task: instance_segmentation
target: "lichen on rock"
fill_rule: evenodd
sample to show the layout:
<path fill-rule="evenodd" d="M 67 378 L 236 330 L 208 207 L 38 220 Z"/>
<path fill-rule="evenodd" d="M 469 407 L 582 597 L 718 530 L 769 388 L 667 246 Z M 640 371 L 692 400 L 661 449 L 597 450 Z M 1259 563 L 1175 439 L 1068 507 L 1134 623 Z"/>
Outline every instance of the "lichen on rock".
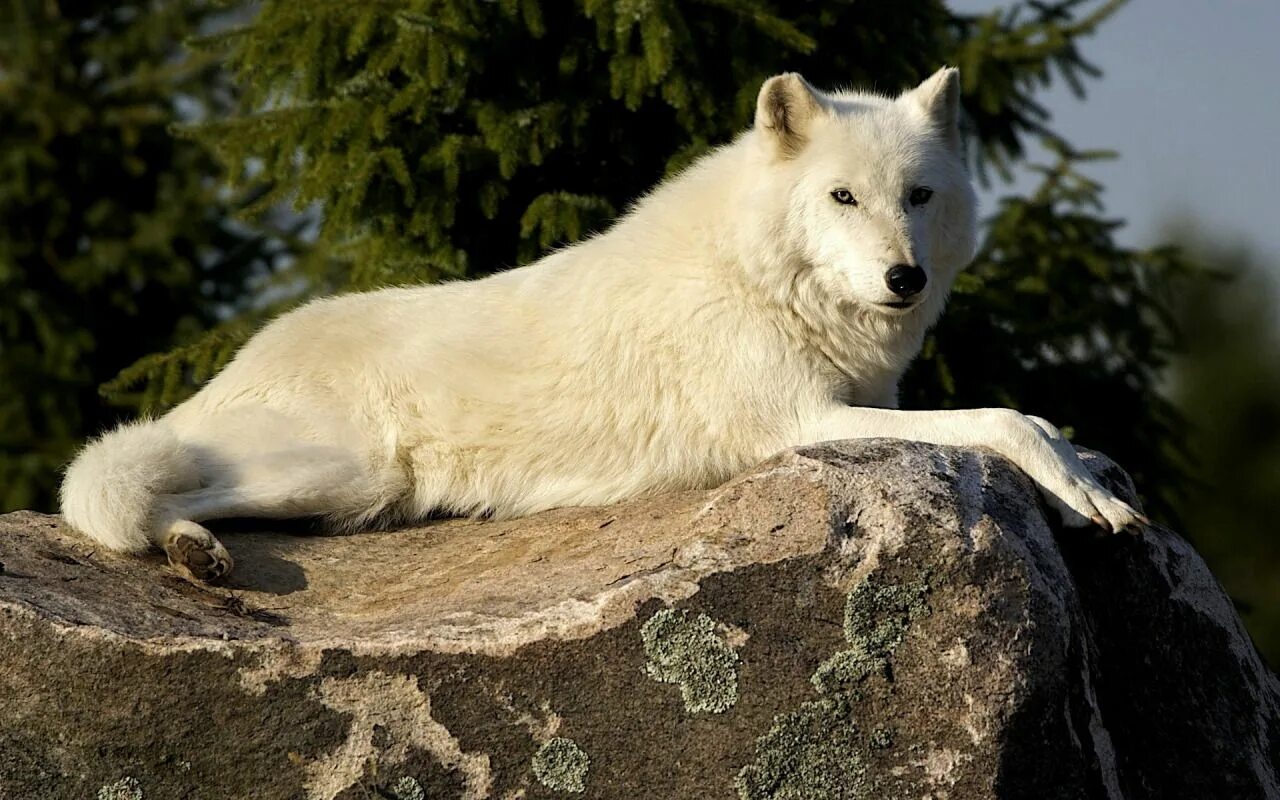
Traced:
<path fill-rule="evenodd" d="M 101 787 L 97 793 L 97 800 L 143 800 L 144 795 L 139 781 L 132 777 L 124 777 L 112 784 Z"/>
<path fill-rule="evenodd" d="M 391 788 L 392 794 L 396 800 L 426 800 L 425 792 L 421 785 L 416 779 L 407 776 L 399 779 Z"/>
<path fill-rule="evenodd" d="M 641 627 L 641 634 L 647 659 L 646 673 L 655 680 L 679 685 L 686 711 L 693 713 L 703 712 L 720 713 L 732 707 L 738 699 L 738 654 L 717 632 L 715 622 L 705 614 L 690 615 L 686 610 L 663 609 L 655 614 Z"/>
<path fill-rule="evenodd" d="M 532 762 L 532 769 L 535 776 L 543 785 L 550 789 L 573 793 L 581 793 L 585 791 L 590 762 L 588 754 L 572 740 L 564 737 L 556 737 L 545 742 L 534 755 Z"/>
<path fill-rule="evenodd" d="M 849 649 L 838 652 L 821 664 L 810 680 L 823 694 L 841 690 L 857 692 L 857 685 L 873 674 L 887 669 L 891 655 L 901 642 L 910 623 L 927 613 L 928 607 L 924 599 L 929 589 L 926 579 L 903 585 L 866 578 L 846 596 L 843 630 Z"/>
<path fill-rule="evenodd" d="M 886 583 L 868 578 L 860 583 L 847 595 L 845 608 L 844 629 L 846 640 L 851 644 L 868 652 L 887 656 L 900 644 L 909 624 L 926 614 L 928 609 L 925 599 L 930 587 L 925 579 L 906 584 Z"/>
<path fill-rule="evenodd" d="M 754 762 L 741 770 L 735 780 L 740 800 L 824 800 L 868 798 L 873 787 L 868 779 L 867 766 L 862 754 L 865 748 L 858 728 L 852 717 L 852 707 L 846 698 L 835 697 L 804 703 L 797 710 L 776 716 L 770 730 L 757 740 L 757 756 Z"/>
<path fill-rule="evenodd" d="M 882 658 L 871 655 L 860 649 L 856 648 L 837 652 L 820 664 L 811 677 L 811 682 L 820 693 L 827 694 L 838 692 L 846 692 L 858 697 L 861 693 L 858 685 L 875 672 L 883 670 L 885 662 Z"/>
<path fill-rule="evenodd" d="M 862 698 L 862 684 L 875 673 L 887 675 L 891 656 L 903 639 L 909 625 L 929 611 L 924 598 L 929 589 L 926 579 L 906 584 L 889 583 L 868 577 L 847 594 L 843 630 L 850 649 L 839 651 L 821 663 L 810 679 L 824 699 L 802 704 L 798 710 L 775 717 L 770 731 L 757 740 L 755 761 L 738 772 L 736 784 L 741 800 L 823 800 L 841 798 L 855 799 L 877 797 L 877 783 L 867 764 L 871 751 L 888 749 L 892 743 L 892 731 L 880 726 L 864 736 L 852 715 L 852 704 Z"/>
<path fill-rule="evenodd" d="M 881 727 L 873 730 L 868 740 L 871 747 L 875 749 L 882 750 L 891 747 L 893 743 L 893 734 L 886 728 Z"/>

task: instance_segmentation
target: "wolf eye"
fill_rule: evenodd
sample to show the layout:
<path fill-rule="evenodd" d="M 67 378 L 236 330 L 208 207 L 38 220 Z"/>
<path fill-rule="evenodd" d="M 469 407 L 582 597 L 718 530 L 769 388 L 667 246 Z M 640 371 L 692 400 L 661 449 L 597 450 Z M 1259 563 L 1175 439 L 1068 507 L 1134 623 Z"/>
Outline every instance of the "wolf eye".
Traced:
<path fill-rule="evenodd" d="M 910 204 L 915 207 L 923 206 L 928 203 L 933 194 L 933 190 L 928 187 L 920 186 L 912 189 L 908 199 Z"/>
<path fill-rule="evenodd" d="M 838 189 L 831 192 L 831 196 L 839 203 L 844 205 L 857 206 L 857 202 L 849 190 L 845 189 Z"/>

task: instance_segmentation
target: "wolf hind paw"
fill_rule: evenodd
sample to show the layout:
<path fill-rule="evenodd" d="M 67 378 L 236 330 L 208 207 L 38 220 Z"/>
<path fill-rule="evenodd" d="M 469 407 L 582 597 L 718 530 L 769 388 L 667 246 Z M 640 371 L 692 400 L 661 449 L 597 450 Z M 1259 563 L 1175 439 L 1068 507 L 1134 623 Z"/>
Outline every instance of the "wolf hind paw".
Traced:
<path fill-rule="evenodd" d="M 213 582 L 228 576 L 234 565 L 234 561 L 226 549 L 208 530 L 191 521 L 177 521 L 171 525 L 165 535 L 162 545 L 171 566 L 183 577 L 196 582 Z"/>

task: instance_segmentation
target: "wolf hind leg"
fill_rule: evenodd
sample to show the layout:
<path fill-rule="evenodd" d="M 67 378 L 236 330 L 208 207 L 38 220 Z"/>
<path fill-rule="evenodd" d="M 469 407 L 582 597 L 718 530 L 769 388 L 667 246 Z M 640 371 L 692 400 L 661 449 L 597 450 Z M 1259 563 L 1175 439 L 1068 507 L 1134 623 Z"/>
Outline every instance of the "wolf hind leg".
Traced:
<path fill-rule="evenodd" d="M 214 580 L 228 574 L 235 563 L 223 545 L 199 522 L 238 517 L 276 519 L 323 517 L 353 524 L 371 519 L 397 499 L 396 482 L 378 474 L 348 450 L 339 447 L 303 444 L 220 466 L 211 485 L 193 491 L 158 496 L 152 538 L 165 552 L 170 562 L 180 573 L 197 580 Z"/>

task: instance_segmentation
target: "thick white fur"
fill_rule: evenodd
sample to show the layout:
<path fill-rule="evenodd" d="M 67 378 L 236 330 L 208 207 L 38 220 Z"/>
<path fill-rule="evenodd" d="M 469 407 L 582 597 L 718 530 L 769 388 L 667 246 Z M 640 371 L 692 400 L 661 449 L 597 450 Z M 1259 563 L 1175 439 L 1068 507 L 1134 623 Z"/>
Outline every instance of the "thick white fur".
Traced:
<path fill-rule="evenodd" d="M 199 394 L 159 420 L 125 426 L 89 445 L 70 468 L 63 490 L 63 512 L 74 526 L 113 549 L 138 550 L 195 521 L 228 516 L 320 516 L 347 527 L 434 513 L 521 515 L 557 506 L 607 504 L 642 493 L 713 485 L 788 446 L 834 438 L 883 436 L 995 448 L 1027 471 L 1071 525 L 1096 521 L 1111 529 L 1133 524 L 1136 514 L 1093 480 L 1051 424 L 1008 411 L 896 412 L 896 385 L 943 306 L 954 275 L 971 259 L 975 246 L 975 200 L 959 149 L 957 74 L 945 69 L 898 99 L 844 92 L 820 94 L 796 75 L 778 76 L 762 87 L 755 127 L 651 192 L 604 234 L 485 280 L 357 294 L 316 301 L 267 325 Z M 900 262 L 924 267 L 929 283 L 911 310 L 890 309 L 885 270 Z M 915 208 L 906 199 L 914 186 L 932 187 L 932 200 Z M 839 187 L 858 198 L 856 208 L 832 200 Z"/>
<path fill-rule="evenodd" d="M 189 492 L 200 488 L 201 476 L 189 450 L 169 426 L 145 420 L 122 426 L 86 446 L 67 473 L 61 489 L 63 514 L 72 525 L 113 549 L 139 551 L 152 546 L 151 515 L 157 494 Z"/>

